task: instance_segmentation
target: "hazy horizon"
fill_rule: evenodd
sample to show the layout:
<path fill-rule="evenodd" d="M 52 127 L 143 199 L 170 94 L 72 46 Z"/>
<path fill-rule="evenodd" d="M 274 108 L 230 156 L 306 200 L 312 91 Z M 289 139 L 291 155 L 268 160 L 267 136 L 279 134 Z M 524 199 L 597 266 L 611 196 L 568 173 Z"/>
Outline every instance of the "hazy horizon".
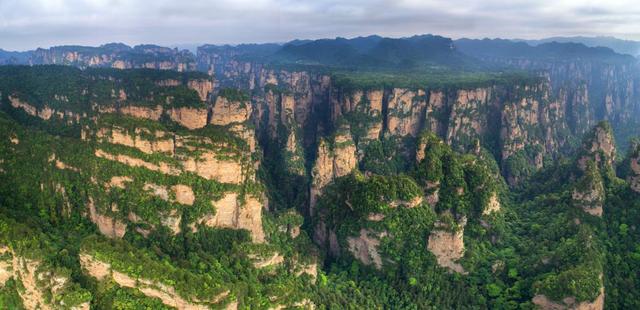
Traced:
<path fill-rule="evenodd" d="M 129 45 L 154 44 L 165 46 L 211 44 L 227 44 L 285 42 L 295 39 L 310 39 L 365 36 L 373 34 L 389 37 L 401 37 L 427 33 L 453 38 L 476 38 L 539 39 L 558 36 L 609 36 L 629 40 L 640 40 L 640 22 L 634 22 L 640 14 L 635 2 L 625 0 L 586 4 L 582 1 L 539 1 L 535 3 L 519 0 L 506 3 L 497 0 L 475 1 L 360 0 L 340 1 L 245 0 L 193 1 L 178 3 L 166 0 L 152 1 L 94 0 L 38 0 L 32 1 L 0 0 L 0 48 L 12 51 L 21 51 L 60 45 L 74 45 L 97 46 L 110 42 L 121 42 Z"/>
<path fill-rule="evenodd" d="M 0 49 L 8 52 L 26 52 L 35 50 L 39 48 L 46 49 L 61 46 L 74 46 L 99 47 L 108 44 L 124 44 L 133 47 L 139 45 L 157 45 L 162 47 L 177 48 L 180 50 L 189 50 L 195 53 L 195 49 L 200 46 L 207 45 L 226 45 L 235 46 L 245 44 L 266 44 L 270 43 L 279 44 L 285 44 L 294 40 L 313 40 L 342 38 L 351 39 L 359 37 L 365 37 L 377 35 L 388 38 L 404 38 L 413 36 L 428 35 L 443 36 L 439 34 L 427 33 L 422 34 L 415 34 L 403 36 L 384 36 L 377 34 L 371 34 L 355 36 L 347 36 L 308 38 L 294 38 L 290 40 L 283 41 L 247 42 L 232 43 L 220 42 L 173 43 L 167 44 L 161 44 L 154 42 L 141 42 L 131 43 L 119 41 L 108 42 L 104 42 L 96 44 L 83 44 L 73 43 L 59 44 L 47 46 L 39 46 L 34 48 L 28 49 L 17 50 L 0 46 Z M 640 41 L 630 40 L 612 36 L 587 36 L 578 35 L 574 36 L 558 36 L 534 38 L 529 39 L 519 38 L 495 37 L 448 37 L 453 40 L 464 39 L 477 39 L 481 40 L 486 39 L 501 39 L 517 41 L 537 41 L 558 38 L 608 38 L 640 43 Z"/>

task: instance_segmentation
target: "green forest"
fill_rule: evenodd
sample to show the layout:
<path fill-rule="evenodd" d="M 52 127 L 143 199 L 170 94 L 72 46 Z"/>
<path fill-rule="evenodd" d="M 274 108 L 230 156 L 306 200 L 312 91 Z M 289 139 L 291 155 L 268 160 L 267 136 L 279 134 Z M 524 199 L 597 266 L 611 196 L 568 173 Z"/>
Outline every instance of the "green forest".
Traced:
<path fill-rule="evenodd" d="M 497 156 L 500 133 L 486 133 L 485 140 L 461 141 L 475 147 L 464 152 L 448 143 L 446 137 L 423 126 L 416 136 L 399 137 L 388 134 L 388 102 L 382 103 L 381 112 L 368 109 L 368 98 L 361 106 L 335 116 L 315 106 L 310 120 L 286 115 L 282 96 L 302 97 L 272 84 L 253 91 L 223 88 L 211 96 L 253 105 L 252 122 L 189 130 L 164 115 L 154 119 L 121 114 L 122 107 L 197 107 L 210 112 L 215 100 L 202 101 L 195 90 L 188 88 L 189 79 L 209 79 L 207 74 L 153 70 L 79 69 L 61 66 L 1 66 L 0 77 L 0 309 L 188 309 L 535 309 L 551 302 L 565 308 L 601 303 L 607 309 L 640 309 L 640 188 L 640 143 L 614 141 L 619 134 L 608 122 L 593 123 L 584 134 L 569 140 L 557 157 L 535 166 L 531 162 L 545 145 L 525 145 L 507 162 Z M 445 85 L 448 92 L 484 86 L 522 85 L 522 89 L 540 80 L 520 75 L 453 76 L 430 84 L 420 78 L 406 80 L 378 73 L 333 76 L 333 89 L 343 95 L 359 89 L 418 86 L 439 90 Z M 41 111 L 46 107 L 80 116 L 47 119 L 12 104 L 15 97 Z M 382 122 L 380 139 L 366 139 L 370 127 Z M 330 179 L 319 188 L 323 160 L 328 162 Z M 313 188 L 318 190 L 314 212 L 308 210 Z M 518 186 L 510 186 L 503 172 L 519 178 Z M 322 139 L 330 146 L 326 155 L 317 151 Z M 341 164 L 354 161 L 348 172 L 338 172 Z M 527 97 L 535 91 L 527 88 L 519 96 Z M 266 93 L 275 98 L 274 103 L 260 97 Z M 553 100 L 546 97 L 539 105 L 551 105 Z M 541 136 L 545 134 L 532 128 L 528 134 Z"/>

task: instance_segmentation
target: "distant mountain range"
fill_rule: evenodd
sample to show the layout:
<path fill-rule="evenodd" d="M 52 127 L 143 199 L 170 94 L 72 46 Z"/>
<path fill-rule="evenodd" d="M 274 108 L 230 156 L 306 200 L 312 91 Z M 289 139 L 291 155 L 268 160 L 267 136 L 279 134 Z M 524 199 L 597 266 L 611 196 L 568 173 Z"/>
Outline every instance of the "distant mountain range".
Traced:
<path fill-rule="evenodd" d="M 584 59 L 595 58 L 608 61 L 630 61 L 627 55 L 637 56 L 640 52 L 640 42 L 617 39 L 612 37 L 557 37 L 539 40 L 478 39 L 461 39 L 455 40 L 435 35 L 419 35 L 401 38 L 389 38 L 374 35 L 365 37 L 310 40 L 294 40 L 284 44 L 274 43 L 257 44 L 189 46 L 189 49 L 170 48 L 153 45 L 140 45 L 131 47 L 121 43 L 110 43 L 98 47 L 76 46 L 59 46 L 22 52 L 12 52 L 0 50 L 0 64 L 67 64 L 82 67 L 147 68 L 187 71 L 197 70 L 210 71 L 219 63 L 226 63 L 231 59 L 275 65 L 298 65 L 323 67 L 344 70 L 411 70 L 416 71 L 436 69 L 470 70 L 485 69 L 494 65 L 496 59 Z"/>
<path fill-rule="evenodd" d="M 619 39 L 614 37 L 606 36 L 593 37 L 576 36 L 572 37 L 554 37 L 537 40 L 513 40 L 516 41 L 521 41 L 526 42 L 532 45 L 536 45 L 553 42 L 564 43 L 580 43 L 590 47 L 607 47 L 618 53 L 627 54 L 634 56 L 640 56 L 640 42 L 636 41 Z"/>

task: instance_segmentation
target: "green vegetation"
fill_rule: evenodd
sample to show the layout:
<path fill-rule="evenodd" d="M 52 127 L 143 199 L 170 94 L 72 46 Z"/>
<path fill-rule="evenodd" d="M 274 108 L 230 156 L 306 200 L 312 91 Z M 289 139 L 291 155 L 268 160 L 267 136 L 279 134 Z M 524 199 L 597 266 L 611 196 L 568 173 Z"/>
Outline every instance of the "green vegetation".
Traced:
<path fill-rule="evenodd" d="M 342 89 L 346 91 L 389 88 L 428 89 L 445 89 L 451 87 L 466 89 L 482 87 L 486 87 L 498 84 L 527 83 L 536 82 L 538 78 L 525 73 L 516 72 L 500 73 L 465 71 L 457 71 L 437 69 L 426 71 L 410 72 L 398 73 L 397 71 L 381 72 L 377 71 L 373 72 L 361 71 L 337 71 L 333 72 L 332 77 L 336 84 Z"/>
<path fill-rule="evenodd" d="M 225 89 L 221 89 L 218 93 L 218 97 L 219 96 L 223 97 L 230 101 L 235 102 L 242 102 L 242 103 L 246 102 L 250 100 L 250 95 L 241 90 L 230 88 L 223 88 Z"/>
<path fill-rule="evenodd" d="M 66 66 L 45 65 L 47 66 L 0 66 L 0 91 L 2 95 L 1 101 L 8 105 L 10 96 L 16 97 L 40 110 L 46 106 L 58 112 L 94 113 L 94 104 L 111 107 L 121 105 L 143 106 L 188 107 L 201 108 L 205 106 L 195 90 L 190 89 L 186 86 L 188 81 L 192 79 L 208 79 L 207 74 L 197 73 L 182 73 L 166 70 L 153 70 L 145 69 L 121 70 L 101 68 L 81 70 Z M 175 80 L 175 84 L 166 82 Z"/>
<path fill-rule="evenodd" d="M 577 302 L 593 302 L 604 288 L 607 309 L 638 309 L 640 257 L 640 197 L 623 178 L 629 174 L 630 156 L 638 157 L 637 148 L 628 152 L 618 168 L 610 167 L 604 152 L 580 149 L 572 150 L 573 158 L 560 158 L 539 171 L 537 159 L 544 152 L 542 144 L 530 143 L 499 164 L 492 158 L 501 151 L 482 147 L 498 146 L 496 137 L 464 136 L 452 147 L 431 132 L 404 138 L 383 134 L 377 140 L 366 137 L 372 125 L 385 121 L 381 114 L 367 109 L 366 95 L 355 110 L 343 114 L 336 123 L 327 121 L 330 108 L 318 105 L 318 119 L 307 119 L 304 129 L 294 121 L 271 124 L 258 120 L 258 152 L 250 155 L 247 142 L 233 134 L 230 127 L 211 126 L 189 131 L 164 118 L 157 122 L 109 113 L 95 114 L 91 105 L 200 106 L 201 102 L 183 83 L 193 75 L 149 70 L 84 70 L 47 66 L 0 68 L 0 76 L 14 74 L 25 79 L 23 85 L 9 79 L 0 79 L 4 112 L 0 112 L 0 243 L 12 250 L 1 255 L 3 262 L 18 257 L 39 261 L 43 281 L 36 283 L 43 289 L 45 302 L 70 306 L 88 302 L 95 309 L 168 309 L 159 299 L 146 296 L 142 291 L 117 285 L 114 281 L 97 281 L 80 266 L 79 254 L 88 254 L 133 279 L 144 279 L 175 288 L 177 294 L 190 301 L 209 301 L 214 308 L 237 300 L 239 309 L 258 309 L 293 306 L 307 299 L 318 308 L 471 309 L 534 309 L 533 296 L 543 295 L 557 303 L 570 296 Z M 378 70 L 371 75 L 337 76 L 337 96 L 347 96 L 360 87 L 441 87 L 524 82 L 530 77 L 515 78 L 500 74 L 474 75 L 466 71 L 440 80 L 437 74 L 407 79 L 412 74 L 389 75 Z M 184 159 L 212 151 L 217 159 L 239 161 L 246 178 L 243 184 L 227 184 L 209 180 L 191 172 L 163 173 L 94 156 L 97 148 L 114 155 L 124 155 L 158 165 L 164 163 L 180 171 Z M 355 147 L 358 161 L 354 172 L 330 181 L 318 198 L 315 217 L 308 216 L 310 173 L 317 140 L 332 140 L 345 134 L 354 139 L 330 144 L 333 152 Z M 229 192 L 236 192 L 241 206 L 248 195 L 266 200 L 261 219 L 267 243 L 254 244 L 249 231 L 202 225 L 201 220 L 217 213 L 211 204 Z M 7 88 L 40 108 L 45 104 L 87 113 L 87 118 L 70 124 L 63 120 L 44 121 L 7 107 Z M 180 145 L 169 151 L 147 154 L 134 147 L 107 143 L 93 138 L 98 129 L 109 135 L 117 128 L 132 136 L 136 143 L 170 141 Z M 431 243 L 436 231 L 456 239 L 460 232 L 465 249 L 456 272 L 444 264 Z M 126 224 L 123 238 L 114 241 L 100 235 L 88 212 L 91 202 L 99 214 Z M 13 276 L 0 290 L 0 308 L 21 309 L 22 280 Z M 603 195 L 596 202 L 605 206 L 602 217 L 589 214 L 576 201 L 574 190 L 588 191 L 595 187 Z M 179 204 L 172 186 L 187 185 L 194 193 L 193 205 Z M 46 282 L 56 276 L 65 277 L 64 294 L 53 293 Z M 222 89 L 218 95 L 248 103 L 250 97 L 241 91 Z M 500 171 L 523 182 L 518 188 L 508 189 Z M 255 266 L 258 261 L 281 256 L 283 260 L 262 268 Z M 459 145 L 474 146 L 470 154 L 457 153 Z M 180 86 L 161 86 L 156 82 L 176 79 Z M 580 156 L 588 156 L 585 172 L 577 166 Z M 539 129 L 524 127 L 527 134 L 541 138 Z M 115 177 L 123 177 L 124 189 L 110 182 Z M 211 299 L 228 291 L 228 296 L 219 304 Z M 611 135 L 611 128 L 604 122 L 598 128 Z M 119 89 L 126 91 L 127 99 L 119 103 Z M 291 135 L 296 136 L 294 149 L 288 149 Z M 270 84 L 264 91 L 284 92 Z M 234 213 L 230 221 L 248 221 Z"/>

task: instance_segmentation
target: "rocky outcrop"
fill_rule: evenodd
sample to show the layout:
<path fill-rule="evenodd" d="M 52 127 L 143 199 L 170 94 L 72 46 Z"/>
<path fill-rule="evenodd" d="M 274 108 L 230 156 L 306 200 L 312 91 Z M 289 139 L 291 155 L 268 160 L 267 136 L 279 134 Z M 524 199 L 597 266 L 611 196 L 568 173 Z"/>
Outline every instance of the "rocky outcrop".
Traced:
<path fill-rule="evenodd" d="M 539 309 L 548 310 L 600 310 L 604 309 L 604 303 L 605 295 L 604 288 L 600 287 L 600 294 L 596 298 L 596 299 L 590 302 L 588 301 L 584 301 L 576 304 L 575 297 L 568 297 L 564 298 L 561 302 L 557 302 L 550 299 L 544 295 L 536 295 L 532 300 L 533 304 L 535 304 Z"/>
<path fill-rule="evenodd" d="M 155 107 L 148 107 L 128 105 L 118 108 L 118 112 L 124 115 L 151 120 L 158 121 L 162 115 L 164 110 L 162 106 L 159 105 Z M 109 112 L 108 110 L 103 112 Z"/>
<path fill-rule="evenodd" d="M 227 192 L 221 199 L 211 202 L 215 213 L 213 216 L 206 216 L 198 222 L 202 224 L 211 227 L 219 227 L 239 229 L 245 229 L 249 231 L 254 242 L 264 242 L 264 233 L 262 225 L 262 205 L 258 199 L 252 196 L 244 197 L 244 205 L 237 193 L 233 192 Z"/>
<path fill-rule="evenodd" d="M 105 184 L 105 188 L 109 189 L 114 187 L 117 188 L 124 189 L 126 188 L 126 184 L 131 182 L 134 180 L 130 177 L 126 176 L 113 176 L 109 182 L 110 183 Z"/>
<path fill-rule="evenodd" d="M 189 206 L 193 205 L 193 204 L 195 200 L 195 196 L 193 191 L 191 187 L 187 186 L 188 185 L 177 184 L 172 187 L 172 189 L 175 195 L 175 198 L 176 202 L 185 205 L 189 205 Z"/>
<path fill-rule="evenodd" d="M 56 46 L 46 49 L 39 48 L 34 51 L 29 59 L 28 64 L 33 65 L 44 65 L 48 64 L 67 65 L 75 66 L 80 68 L 95 67 L 103 67 L 121 69 L 143 68 L 164 70 L 187 71 L 192 71 L 196 70 L 195 56 L 190 52 L 186 50 L 181 50 L 152 45 L 140 45 L 132 47 L 119 43 L 110 43 L 98 47 L 80 46 Z"/>
<path fill-rule="evenodd" d="M 467 90 L 462 89 L 456 92 L 456 98 L 451 106 L 451 112 L 450 112 L 446 139 L 447 143 L 454 146 L 468 147 L 469 142 L 474 139 L 481 137 L 487 129 L 488 115 L 490 100 L 494 99 L 492 92 L 493 88 L 479 88 Z"/>
<path fill-rule="evenodd" d="M 0 248 L 2 259 L 0 262 L 0 285 L 3 285 L 8 279 L 12 278 L 19 283 L 19 288 L 17 292 L 25 309 L 30 310 L 49 310 L 58 309 L 89 310 L 89 301 L 78 301 L 78 304 L 70 305 L 64 303 L 64 296 L 70 292 L 68 290 L 71 285 L 71 281 L 68 277 L 58 273 L 52 266 L 45 266 L 41 260 L 33 257 L 27 257 L 16 253 L 8 247 L 4 246 Z"/>
<path fill-rule="evenodd" d="M 585 138 L 582 145 L 581 153 L 578 160 L 578 167 L 584 171 L 586 170 L 588 161 L 593 161 L 597 168 L 611 168 L 615 160 L 615 155 L 616 151 L 615 144 L 611 127 L 607 122 L 602 122 L 595 126 L 592 130 Z"/>
<path fill-rule="evenodd" d="M 394 88 L 389 96 L 388 102 L 387 115 L 387 129 L 391 134 L 401 136 L 417 136 L 421 128 L 425 116 L 427 104 L 427 97 L 424 90 L 413 91 L 405 89 Z"/>
<path fill-rule="evenodd" d="M 113 161 L 116 161 L 129 166 L 134 167 L 141 167 L 150 170 L 160 172 L 164 174 L 173 175 L 179 175 L 181 170 L 169 164 L 164 162 L 160 162 L 157 164 L 147 162 L 143 160 L 126 155 L 120 154 L 112 154 L 107 152 L 100 149 L 96 149 L 95 154 L 96 157 L 102 158 Z"/>
<path fill-rule="evenodd" d="M 212 81 L 207 79 L 192 79 L 187 82 L 187 86 L 191 89 L 195 90 L 198 94 L 200 98 L 203 102 L 207 100 L 214 87 Z"/>
<path fill-rule="evenodd" d="M 129 132 L 116 126 L 105 128 L 100 128 L 95 135 L 99 141 L 133 147 L 147 154 L 155 154 L 162 153 L 172 157 L 165 161 L 159 160 L 149 162 L 139 158 L 123 154 L 112 154 L 100 149 L 95 150 L 95 156 L 122 163 L 132 167 L 140 167 L 170 175 L 178 175 L 184 172 L 190 172 L 210 180 L 215 180 L 222 183 L 241 184 L 245 179 L 245 172 L 241 157 L 246 155 L 239 155 L 233 152 L 240 150 L 235 150 L 225 142 L 215 142 L 208 138 L 196 136 L 182 136 L 162 131 L 153 131 L 140 127 L 136 128 L 134 132 Z M 242 132 L 247 140 L 253 140 L 252 145 L 255 149 L 255 139 L 251 132 Z"/>
<path fill-rule="evenodd" d="M 387 236 L 387 232 L 374 233 L 364 228 L 360 230 L 360 235 L 357 237 L 347 237 L 348 251 L 357 259 L 365 265 L 372 265 L 377 269 L 381 269 L 383 264 L 381 256 L 377 247 L 380 245 L 380 239 Z"/>
<path fill-rule="evenodd" d="M 279 253 L 275 252 L 270 256 L 265 257 L 261 257 L 258 255 L 249 255 L 249 258 L 253 260 L 253 264 L 255 268 L 260 269 L 277 266 L 283 264 L 284 262 L 284 257 Z"/>
<path fill-rule="evenodd" d="M 464 227 L 466 224 L 466 219 L 463 219 L 458 223 L 457 228 L 451 228 L 440 222 L 436 222 L 436 226 L 429 236 L 427 245 L 427 249 L 436 256 L 437 263 L 441 266 L 449 269 L 454 272 L 466 274 L 465 270 L 457 261 L 463 257 L 465 250 L 463 238 L 464 231 Z"/>
<path fill-rule="evenodd" d="M 631 189 L 640 194 L 640 144 L 633 152 L 629 159 L 629 173 L 627 177 L 627 181 L 629 182 Z"/>
<path fill-rule="evenodd" d="M 61 170 L 68 170 L 76 172 L 79 172 L 80 170 L 79 168 L 69 165 L 57 158 L 56 154 L 54 153 L 49 157 L 48 161 L 49 163 L 53 163 L 55 168 Z"/>
<path fill-rule="evenodd" d="M 182 107 L 180 108 L 173 108 L 168 111 L 168 114 L 171 119 L 172 120 L 185 127 L 192 130 L 201 128 L 207 126 L 207 110 L 203 108 L 198 108 Z"/>
<path fill-rule="evenodd" d="M 62 120 L 63 119 L 67 121 L 67 123 L 77 123 L 82 118 L 87 116 L 86 113 L 81 114 L 70 111 L 58 111 L 51 108 L 46 104 L 42 107 L 39 108 L 27 102 L 22 100 L 15 96 L 11 95 L 7 98 L 9 98 L 10 104 L 13 108 L 23 110 L 27 114 L 31 116 L 40 118 L 41 119 L 47 121 L 54 119 Z"/>
<path fill-rule="evenodd" d="M 12 255 L 9 248 L 3 245 L 0 249 L 0 287 L 4 287 L 7 281 L 13 277 L 13 268 Z"/>
<path fill-rule="evenodd" d="M 170 155 L 173 155 L 175 147 L 173 139 L 173 135 L 162 131 L 157 131 L 151 132 L 148 130 L 141 127 L 135 128 L 134 132 L 129 132 L 123 128 L 114 126 L 109 128 L 100 128 L 96 134 L 96 138 L 100 141 L 114 144 L 118 144 L 139 149 L 141 151 L 148 154 L 157 153 L 166 153 Z M 149 140 L 148 136 L 154 137 Z"/>
<path fill-rule="evenodd" d="M 110 216 L 99 213 L 96 209 L 93 199 L 90 198 L 88 203 L 89 217 L 93 223 L 97 226 L 100 232 L 104 235 L 111 238 L 122 238 L 126 232 L 127 224 L 122 221 Z M 115 211 L 115 206 L 111 206 L 111 211 Z"/>
<path fill-rule="evenodd" d="M 501 204 L 498 197 L 497 193 L 493 192 L 495 193 L 492 193 L 487 203 L 482 212 L 483 215 L 489 215 L 496 212 L 500 211 L 501 207 Z"/>
<path fill-rule="evenodd" d="M 310 194 L 310 209 L 312 215 L 318 196 L 321 194 L 324 187 L 336 178 L 349 174 L 357 166 L 356 147 L 347 129 L 342 131 L 336 135 L 332 145 L 324 139 L 320 141 L 315 164 L 312 173 L 313 179 Z"/>
<path fill-rule="evenodd" d="M 214 125 L 225 126 L 234 123 L 242 123 L 248 121 L 252 113 L 251 102 L 231 101 L 224 97 L 218 96 L 214 104 L 212 112 L 212 117 L 210 123 Z"/>
<path fill-rule="evenodd" d="M 604 202 L 605 200 L 605 190 L 602 178 L 598 169 L 593 161 L 587 161 L 584 174 L 578 181 L 572 192 L 573 204 L 582 209 L 589 214 L 600 217 L 602 216 Z"/>
<path fill-rule="evenodd" d="M 211 300 L 198 300 L 194 298 L 186 298 L 178 294 L 175 288 L 162 283 L 142 278 L 134 278 L 123 272 L 114 269 L 110 264 L 85 253 L 81 253 L 79 257 L 81 266 L 86 273 L 100 281 L 111 280 L 121 286 L 138 290 L 143 294 L 151 298 L 157 298 L 164 304 L 177 309 L 190 310 L 205 310 L 210 309 L 210 306 L 218 303 L 224 299 L 230 294 L 228 290 L 216 296 L 211 296 Z M 234 309 L 235 303 L 230 303 L 225 309 Z"/>
<path fill-rule="evenodd" d="M 202 151 L 204 152 L 197 157 L 187 156 L 181 157 L 180 161 L 185 172 L 192 172 L 208 180 L 215 180 L 219 182 L 226 183 L 238 184 L 242 183 L 244 179 L 243 174 L 243 167 L 241 163 L 235 160 L 225 159 L 220 159 L 216 153 L 212 151 Z"/>

